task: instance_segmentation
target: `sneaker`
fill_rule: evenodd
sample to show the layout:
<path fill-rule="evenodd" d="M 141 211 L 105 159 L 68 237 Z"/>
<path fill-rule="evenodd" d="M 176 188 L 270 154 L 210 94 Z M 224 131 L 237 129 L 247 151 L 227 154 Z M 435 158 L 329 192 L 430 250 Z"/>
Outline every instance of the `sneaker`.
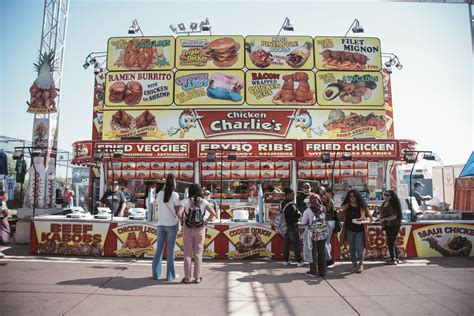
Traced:
<path fill-rule="evenodd" d="M 290 265 L 290 261 L 285 261 L 284 260 L 283 265 L 286 266 Z"/>
<path fill-rule="evenodd" d="M 330 259 L 332 260 L 328 260 L 326 263 L 327 268 L 328 267 L 334 265 L 334 263 L 335 263 L 333 259 Z"/>
<path fill-rule="evenodd" d="M 304 266 L 304 262 L 297 262 L 296 266 L 297 264 L 297 267 L 301 267 Z"/>
<path fill-rule="evenodd" d="M 0 258 L 4 258 L 5 256 L 6 255 L 2 252 L 0 252 Z"/>
<path fill-rule="evenodd" d="M 363 265 L 361 262 L 356 268 L 355 273 L 359 274 L 363 272 Z"/>
<path fill-rule="evenodd" d="M 350 272 L 351 273 L 356 273 L 357 268 L 358 268 L 357 264 L 353 264 L 352 268 Z"/>
<path fill-rule="evenodd" d="M 312 274 L 311 271 L 307 271 L 306 273 L 305 271 L 305 274 L 311 277 L 317 277 L 317 275 L 316 274 Z"/>
<path fill-rule="evenodd" d="M 390 260 L 390 263 L 388 264 L 393 265 L 397 265 L 398 264 L 396 260 Z"/>
<path fill-rule="evenodd" d="M 175 278 L 173 279 L 167 279 L 167 281 L 174 281 L 179 278 L 179 274 L 175 274 Z"/>

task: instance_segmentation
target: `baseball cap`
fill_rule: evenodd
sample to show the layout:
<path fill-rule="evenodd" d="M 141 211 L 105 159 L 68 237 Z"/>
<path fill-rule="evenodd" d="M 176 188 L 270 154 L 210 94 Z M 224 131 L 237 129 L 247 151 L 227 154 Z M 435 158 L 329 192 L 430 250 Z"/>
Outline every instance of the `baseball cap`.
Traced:
<path fill-rule="evenodd" d="M 112 184 L 115 185 L 119 185 L 119 182 L 116 180 L 114 180 Z"/>
<path fill-rule="evenodd" d="M 203 195 L 209 195 L 212 193 L 208 190 L 205 190 L 203 193 Z"/>
<path fill-rule="evenodd" d="M 307 188 L 311 189 L 311 187 L 310 183 L 306 182 L 302 185 L 303 188 Z"/>
<path fill-rule="evenodd" d="M 415 187 L 420 186 L 424 187 L 425 186 L 422 182 L 416 181 L 414 184 Z"/>

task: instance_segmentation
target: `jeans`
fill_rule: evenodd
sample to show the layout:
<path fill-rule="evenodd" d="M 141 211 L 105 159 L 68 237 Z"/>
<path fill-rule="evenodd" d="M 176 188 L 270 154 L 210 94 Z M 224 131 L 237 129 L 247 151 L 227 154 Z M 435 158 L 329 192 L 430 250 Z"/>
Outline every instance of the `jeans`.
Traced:
<path fill-rule="evenodd" d="M 284 261 L 289 261 L 290 245 L 292 245 L 294 249 L 295 254 L 295 258 L 297 262 L 302 262 L 301 253 L 300 254 L 299 243 L 299 228 L 296 226 L 288 226 L 284 241 L 284 250 L 283 255 Z"/>
<path fill-rule="evenodd" d="M 329 231 L 329 237 L 326 241 L 325 250 L 326 248 L 326 258 L 327 260 L 331 260 L 332 259 L 331 250 L 331 244 L 332 234 L 334 230 L 335 226 L 335 220 L 329 220 L 325 223 L 327 223 Z"/>
<path fill-rule="evenodd" d="M 158 279 L 161 277 L 162 261 L 162 255 L 164 247 L 165 241 L 167 241 L 167 275 L 166 277 L 168 281 L 172 281 L 176 278 L 174 266 L 174 249 L 176 242 L 177 235 L 179 227 L 179 224 L 172 226 L 163 226 L 161 225 L 157 226 L 157 247 L 155 255 L 153 259 L 152 266 L 152 275 L 153 279 Z"/>
<path fill-rule="evenodd" d="M 319 275 L 323 277 L 326 275 L 327 268 L 326 263 L 326 249 L 325 251 L 326 240 L 314 241 L 313 239 L 312 244 L 312 255 L 313 261 L 310 265 L 310 272 L 312 275 L 316 275 L 317 271 L 319 271 Z"/>
<path fill-rule="evenodd" d="M 358 263 L 363 263 L 364 255 L 364 231 L 356 232 L 348 230 L 346 230 L 346 237 L 349 245 L 349 249 L 353 265 L 356 265 Z"/>
<path fill-rule="evenodd" d="M 75 205 L 73 205 L 73 201 L 69 201 L 71 202 L 66 202 L 66 208 L 71 208 Z"/>
<path fill-rule="evenodd" d="M 384 227 L 384 229 L 386 233 L 388 246 L 390 254 L 390 258 L 391 260 L 398 259 L 398 253 L 396 245 L 396 238 L 400 229 L 400 225 L 393 225 L 395 226 L 390 226 Z"/>

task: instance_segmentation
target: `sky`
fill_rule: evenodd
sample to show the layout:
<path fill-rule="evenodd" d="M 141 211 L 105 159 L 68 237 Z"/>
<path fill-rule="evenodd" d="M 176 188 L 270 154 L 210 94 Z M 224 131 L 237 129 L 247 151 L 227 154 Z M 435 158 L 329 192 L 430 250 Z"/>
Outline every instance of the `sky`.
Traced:
<path fill-rule="evenodd" d="M 213 35 L 269 35 L 277 33 L 285 17 L 289 17 L 296 31 L 282 33 L 286 35 L 343 36 L 356 17 L 366 32 L 360 36 L 380 37 L 382 52 L 396 53 L 404 67 L 401 71 L 394 69 L 392 76 L 395 134 L 396 139 L 411 139 L 417 141 L 419 150 L 431 150 L 441 158 L 445 165 L 465 163 L 474 147 L 472 87 L 472 54 L 469 12 L 467 4 L 373 2 L 349 1 L 342 2 L 248 1 L 189 2 L 181 1 L 146 1 L 70 0 L 59 122 L 59 148 L 69 150 L 74 141 L 92 139 L 93 66 L 85 71 L 82 66 L 87 55 L 93 51 L 106 51 L 108 37 L 126 36 L 133 19 L 137 18 L 145 35 L 172 35 L 169 24 L 199 22 L 209 16 Z M 33 67 L 39 48 L 42 25 L 43 0 L 2 0 L 0 4 L 0 29 L 2 36 L 0 43 L 0 135 L 31 140 L 33 115 L 26 112 L 29 89 L 36 77 Z"/>

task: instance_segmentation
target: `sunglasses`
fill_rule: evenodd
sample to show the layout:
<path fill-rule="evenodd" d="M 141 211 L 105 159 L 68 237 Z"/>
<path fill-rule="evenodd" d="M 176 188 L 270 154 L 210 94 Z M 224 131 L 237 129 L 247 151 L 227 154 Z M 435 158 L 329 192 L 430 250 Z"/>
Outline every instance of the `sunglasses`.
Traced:
<path fill-rule="evenodd" d="M 385 193 L 384 196 L 388 197 L 392 196 L 388 193 Z"/>
<path fill-rule="evenodd" d="M 355 198 L 355 195 L 351 195 L 353 194 L 349 195 L 350 198 Z"/>

